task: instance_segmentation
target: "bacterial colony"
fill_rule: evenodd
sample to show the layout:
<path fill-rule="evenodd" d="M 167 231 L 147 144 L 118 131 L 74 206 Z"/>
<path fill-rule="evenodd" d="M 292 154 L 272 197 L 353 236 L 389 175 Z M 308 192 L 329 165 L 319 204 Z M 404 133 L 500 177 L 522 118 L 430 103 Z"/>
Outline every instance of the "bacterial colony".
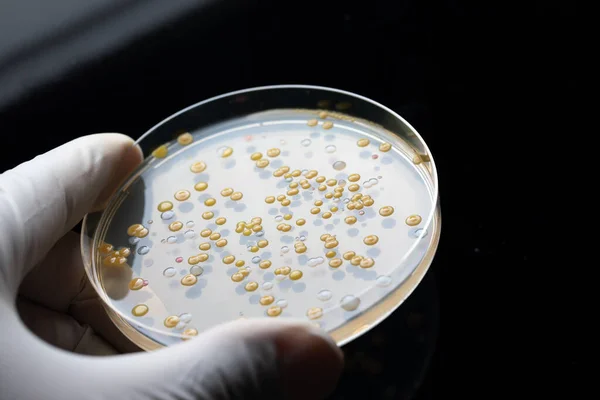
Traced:
<path fill-rule="evenodd" d="M 427 251 L 428 233 L 425 225 L 434 207 L 430 185 L 422 172 L 426 157 L 413 152 L 397 137 L 373 125 L 358 122 L 349 117 L 311 110 L 273 110 L 235 119 L 193 132 L 181 133 L 171 142 L 159 147 L 146 159 L 141 173 L 128 188 L 120 204 L 111 212 L 102 242 L 97 247 L 100 280 L 114 307 L 139 325 L 139 330 L 163 344 L 190 338 L 215 325 L 240 318 L 303 318 L 314 322 L 329 332 L 366 310 L 403 282 Z"/>

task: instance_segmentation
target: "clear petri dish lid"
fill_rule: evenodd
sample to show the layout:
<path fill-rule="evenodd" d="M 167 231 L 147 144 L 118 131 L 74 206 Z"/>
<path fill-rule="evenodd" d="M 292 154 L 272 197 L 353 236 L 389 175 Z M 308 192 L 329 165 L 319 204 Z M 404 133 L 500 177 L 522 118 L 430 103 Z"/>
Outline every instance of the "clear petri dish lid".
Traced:
<path fill-rule="evenodd" d="M 437 248 L 440 232 L 437 174 L 434 161 L 423 139 L 407 121 L 386 107 L 364 97 L 336 89 L 298 85 L 284 85 L 249 89 L 226 94 L 192 105 L 156 125 L 138 140 L 147 157 L 110 201 L 103 213 L 89 214 L 84 221 L 81 244 L 87 274 L 116 325 L 137 344 L 148 350 L 176 344 L 216 325 L 241 318 L 303 318 L 326 330 L 340 346 L 370 329 L 396 309 L 416 287 L 428 269 Z"/>

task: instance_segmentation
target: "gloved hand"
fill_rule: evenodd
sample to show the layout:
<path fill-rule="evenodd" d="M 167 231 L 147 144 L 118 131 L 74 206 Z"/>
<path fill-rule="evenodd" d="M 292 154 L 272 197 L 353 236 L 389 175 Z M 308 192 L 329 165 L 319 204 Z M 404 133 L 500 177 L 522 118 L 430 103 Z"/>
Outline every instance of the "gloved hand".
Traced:
<path fill-rule="evenodd" d="M 343 360 L 342 352 L 327 335 L 308 324 L 281 320 L 246 320 L 220 326 L 178 345 L 149 353 L 140 352 L 106 357 L 90 356 L 131 351 L 135 349 L 118 331 L 108 319 L 83 270 L 78 235 L 70 231 L 88 211 L 101 208 L 126 176 L 142 159 L 141 151 L 128 137 L 116 134 L 84 136 L 0 175 L 0 395 L 1 399 L 191 399 L 311 399 L 324 397 L 333 389 L 341 371 Z"/>

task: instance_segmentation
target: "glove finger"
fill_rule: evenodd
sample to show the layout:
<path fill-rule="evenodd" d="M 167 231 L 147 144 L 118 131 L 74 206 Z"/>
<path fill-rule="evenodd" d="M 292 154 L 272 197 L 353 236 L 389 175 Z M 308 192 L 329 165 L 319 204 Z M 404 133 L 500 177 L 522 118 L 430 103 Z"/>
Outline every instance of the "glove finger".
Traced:
<path fill-rule="evenodd" d="M 19 297 L 17 300 L 17 309 L 23 322 L 33 333 L 46 342 L 64 350 L 80 354 L 93 355 L 109 355 L 118 354 L 118 351 L 110 344 L 101 337 L 97 335 L 89 325 L 82 325 L 71 316 L 49 309 L 25 299 Z"/>
<path fill-rule="evenodd" d="M 90 283 L 84 270 L 79 247 L 79 235 L 73 232 L 67 232 L 49 252 L 45 259 L 32 270 L 24 279 L 19 289 L 20 296 L 46 308 L 64 314 L 68 314 L 81 324 L 90 326 L 96 334 L 103 338 L 120 352 L 130 352 L 141 350 L 124 336 L 109 318 L 96 292 Z M 129 281 L 125 278 L 124 283 Z"/>
<path fill-rule="evenodd" d="M 19 284 L 28 271 L 44 257 L 57 241 L 90 211 L 102 206 L 110 195 L 140 162 L 142 157 L 140 148 L 134 145 L 131 138 L 118 134 L 97 134 L 83 137 L 70 142 L 0 175 L 0 219 L 4 222 L 0 227 L 0 285 L 6 286 L 4 293 L 15 294 Z"/>
<path fill-rule="evenodd" d="M 323 399 L 334 390 L 343 366 L 343 355 L 340 349 L 325 332 L 307 323 L 287 320 L 258 320 L 240 320 L 216 327 L 185 343 L 154 352 L 148 357 L 128 356 L 132 365 L 138 365 L 143 361 L 146 366 L 141 374 L 158 382 L 168 369 L 167 382 L 154 384 L 152 390 L 163 393 L 165 398 L 238 399 Z M 136 386 L 135 391 L 144 390 Z"/>
<path fill-rule="evenodd" d="M 69 308 L 69 314 L 80 323 L 91 326 L 95 332 L 103 338 L 121 353 L 138 352 L 142 350 L 132 342 L 120 331 L 107 314 L 102 301 L 98 296 L 86 276 L 84 287 L 82 291 L 74 300 Z"/>
<path fill-rule="evenodd" d="M 73 393 L 85 393 L 89 398 L 168 399 L 293 399 L 323 399 L 334 389 L 342 368 L 343 356 L 339 348 L 321 331 L 308 324 L 282 320 L 255 320 L 239 321 L 214 328 L 185 343 L 154 352 L 123 355 L 115 357 L 98 357 L 88 358 L 60 351 L 46 345 L 29 334 L 6 303 L 0 300 L 0 319 L 5 325 L 5 335 L 0 335 L 0 385 L 6 398 L 71 398 Z M 30 377 L 36 377 L 35 385 L 31 385 Z"/>
<path fill-rule="evenodd" d="M 19 288 L 19 295 L 47 308 L 62 313 L 66 313 L 74 299 L 83 290 L 87 277 L 84 270 L 79 245 L 79 235 L 73 232 L 69 232 L 62 237 L 48 253 L 44 260 L 34 267 L 24 278 Z"/>

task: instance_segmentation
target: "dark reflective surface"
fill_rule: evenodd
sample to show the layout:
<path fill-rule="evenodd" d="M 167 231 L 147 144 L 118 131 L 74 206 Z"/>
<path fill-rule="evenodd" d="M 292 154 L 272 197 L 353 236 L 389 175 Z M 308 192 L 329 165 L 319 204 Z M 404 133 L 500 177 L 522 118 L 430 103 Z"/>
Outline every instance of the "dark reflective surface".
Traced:
<path fill-rule="evenodd" d="M 436 346 L 439 329 L 439 302 L 434 274 L 430 271 L 418 287 L 404 304 L 384 321 L 369 332 L 343 347 L 346 359 L 346 367 L 338 389 L 331 399 L 373 398 L 378 399 L 409 399 L 414 398 L 430 365 Z"/>

